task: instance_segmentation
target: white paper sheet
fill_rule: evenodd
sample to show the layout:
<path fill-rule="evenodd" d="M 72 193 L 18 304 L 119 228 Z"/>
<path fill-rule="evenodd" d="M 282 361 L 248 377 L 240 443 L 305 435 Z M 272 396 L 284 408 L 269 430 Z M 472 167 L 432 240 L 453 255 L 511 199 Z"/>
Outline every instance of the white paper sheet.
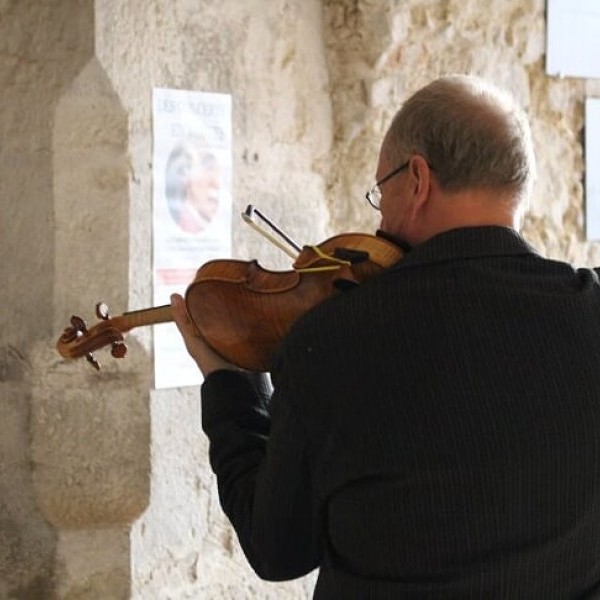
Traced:
<path fill-rule="evenodd" d="M 232 211 L 231 188 L 231 95 L 159 88 L 153 91 L 153 133 L 154 141 L 153 164 L 153 274 L 155 306 L 170 304 L 170 295 L 175 292 L 183 294 L 194 278 L 197 270 L 207 260 L 231 257 L 231 227 Z M 155 388 L 188 386 L 200 384 L 203 378 L 186 350 L 174 323 L 154 326 Z"/>
<path fill-rule="evenodd" d="M 586 240 L 600 240 L 600 98 L 590 98 L 586 100 L 585 109 L 585 193 L 586 215 Z"/>
<path fill-rule="evenodd" d="M 547 0 L 547 50 L 546 71 L 548 75 L 558 76 L 592 78 L 600 78 L 600 0 Z"/>

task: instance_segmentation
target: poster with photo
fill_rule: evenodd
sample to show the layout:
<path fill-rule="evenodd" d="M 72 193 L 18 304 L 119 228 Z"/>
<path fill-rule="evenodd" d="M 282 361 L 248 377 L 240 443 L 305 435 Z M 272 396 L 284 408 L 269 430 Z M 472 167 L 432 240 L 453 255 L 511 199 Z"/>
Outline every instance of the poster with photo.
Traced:
<path fill-rule="evenodd" d="M 194 278 L 199 267 L 209 260 L 229 257 L 231 253 L 232 208 L 231 187 L 232 160 L 231 151 L 231 95 L 158 88 L 153 93 L 153 299 L 155 307 L 170 303 L 170 295 L 175 292 L 183 294 Z M 188 354 L 174 323 L 154 326 L 154 370 L 156 389 L 200 384 L 202 379 L 197 367 Z"/>

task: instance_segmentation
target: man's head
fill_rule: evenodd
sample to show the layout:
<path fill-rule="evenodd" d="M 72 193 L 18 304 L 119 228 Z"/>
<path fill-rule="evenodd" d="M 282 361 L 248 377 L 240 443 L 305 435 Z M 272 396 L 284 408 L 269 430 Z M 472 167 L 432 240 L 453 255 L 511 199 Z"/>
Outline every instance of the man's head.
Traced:
<path fill-rule="evenodd" d="M 439 232 L 461 226 L 493 224 L 516 226 L 528 201 L 535 172 L 535 162 L 530 130 L 526 117 L 511 97 L 478 78 L 467 76 L 451 76 L 438 79 L 417 92 L 406 101 L 394 118 L 382 145 L 377 175 L 378 181 L 407 162 L 407 166 L 381 185 L 382 229 L 413 244 L 419 243 Z"/>

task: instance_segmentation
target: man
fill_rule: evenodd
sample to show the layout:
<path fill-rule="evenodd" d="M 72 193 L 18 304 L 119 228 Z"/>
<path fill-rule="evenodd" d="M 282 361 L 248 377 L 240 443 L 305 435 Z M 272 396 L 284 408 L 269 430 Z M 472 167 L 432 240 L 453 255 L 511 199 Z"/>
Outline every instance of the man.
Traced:
<path fill-rule="evenodd" d="M 323 303 L 302 317 L 284 340 L 272 365 L 273 394 L 268 404 L 264 393 L 193 335 L 180 297 L 172 298 L 176 319 L 191 353 L 206 376 L 202 389 L 203 427 L 210 440 L 210 460 L 217 477 L 222 506 L 232 522 L 248 560 L 259 575 L 273 580 L 294 578 L 320 567 L 314 597 L 332 599 L 375 598 L 577 598 L 595 595 L 600 581 L 600 288 L 596 272 L 541 258 L 516 232 L 528 201 L 535 169 L 529 127 L 521 111 L 501 93 L 474 77 L 449 77 L 434 81 L 410 98 L 395 117 L 383 141 L 377 172 L 378 183 L 366 196 L 381 213 L 381 231 L 414 247 L 394 268 Z"/>

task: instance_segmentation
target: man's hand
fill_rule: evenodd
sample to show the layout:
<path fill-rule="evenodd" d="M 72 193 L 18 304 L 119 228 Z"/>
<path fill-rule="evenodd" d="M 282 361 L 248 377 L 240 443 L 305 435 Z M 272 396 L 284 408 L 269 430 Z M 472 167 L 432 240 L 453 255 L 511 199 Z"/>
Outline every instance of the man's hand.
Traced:
<path fill-rule="evenodd" d="M 182 296 L 178 294 L 172 294 L 171 299 L 172 313 L 176 324 L 184 340 L 188 352 L 195 361 L 205 377 L 212 372 L 220 369 L 239 370 L 236 366 L 226 360 L 212 349 L 201 336 L 196 335 L 194 327 L 188 316 L 185 302 Z"/>

